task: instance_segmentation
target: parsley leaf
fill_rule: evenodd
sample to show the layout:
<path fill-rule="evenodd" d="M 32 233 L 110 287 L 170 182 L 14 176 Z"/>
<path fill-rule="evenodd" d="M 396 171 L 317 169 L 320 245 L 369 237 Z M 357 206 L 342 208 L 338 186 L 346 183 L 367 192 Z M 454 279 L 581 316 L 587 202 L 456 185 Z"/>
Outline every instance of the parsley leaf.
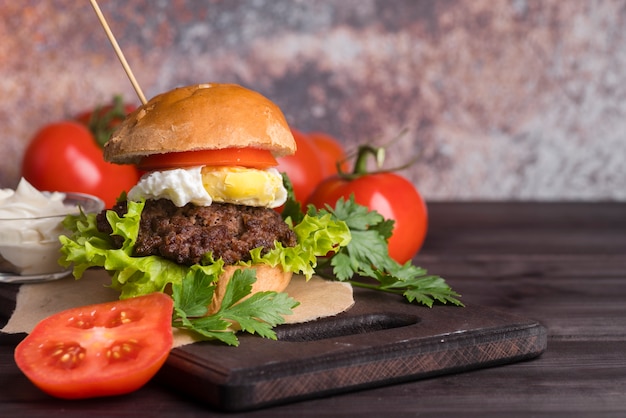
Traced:
<path fill-rule="evenodd" d="M 318 211 L 312 206 L 308 206 L 308 214 L 313 217 L 329 213 L 338 220 L 344 221 L 349 227 L 352 238 L 348 244 L 319 265 L 317 273 L 324 276 L 324 268 L 330 268 L 336 280 L 346 281 L 357 287 L 362 287 L 392 293 L 402 294 L 409 302 L 416 302 L 431 307 L 435 301 L 463 306 L 458 294 L 449 287 L 443 278 L 429 274 L 425 269 L 412 265 L 410 261 L 403 265 L 399 264 L 389 256 L 387 241 L 393 230 L 393 221 L 384 219 L 379 213 L 357 203 L 350 196 L 350 199 L 339 199 L 334 209 L 327 205 L 325 209 Z M 375 279 L 377 284 L 361 280 L 364 278 Z"/>
<path fill-rule="evenodd" d="M 276 339 L 276 335 L 272 328 L 284 322 L 283 315 L 290 314 L 299 303 L 284 293 L 270 292 L 260 292 L 246 298 L 251 293 L 252 285 L 257 280 L 254 269 L 237 270 L 227 284 L 224 296 L 219 310 L 213 314 L 207 316 L 208 308 L 212 301 L 215 289 L 216 276 L 207 274 L 204 270 L 198 269 L 188 273 L 184 280 L 172 286 L 172 294 L 174 301 L 174 311 L 173 326 L 194 331 L 206 340 L 217 340 L 233 346 L 239 346 L 239 341 L 235 334 L 238 329 L 267 338 Z"/>

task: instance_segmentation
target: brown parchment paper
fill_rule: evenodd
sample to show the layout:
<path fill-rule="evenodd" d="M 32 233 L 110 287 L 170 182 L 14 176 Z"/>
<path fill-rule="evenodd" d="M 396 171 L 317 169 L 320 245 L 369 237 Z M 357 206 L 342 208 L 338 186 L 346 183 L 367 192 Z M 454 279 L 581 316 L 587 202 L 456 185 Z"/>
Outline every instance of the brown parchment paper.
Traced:
<path fill-rule="evenodd" d="M 88 270 L 79 281 L 70 276 L 51 282 L 27 284 L 22 284 L 17 295 L 15 311 L 1 332 L 8 333 L 29 333 L 37 323 L 48 316 L 66 309 L 93 304 L 117 300 L 119 293 L 109 288 L 111 279 L 105 270 Z M 293 310 L 293 314 L 285 316 L 285 323 L 290 324 L 306 322 L 324 317 L 333 316 L 349 309 L 354 303 L 352 288 L 349 284 L 330 281 L 314 276 L 308 281 L 302 275 L 294 275 L 285 292 L 301 303 Z M 174 348 L 194 342 L 193 338 L 186 332 L 174 329 Z"/>

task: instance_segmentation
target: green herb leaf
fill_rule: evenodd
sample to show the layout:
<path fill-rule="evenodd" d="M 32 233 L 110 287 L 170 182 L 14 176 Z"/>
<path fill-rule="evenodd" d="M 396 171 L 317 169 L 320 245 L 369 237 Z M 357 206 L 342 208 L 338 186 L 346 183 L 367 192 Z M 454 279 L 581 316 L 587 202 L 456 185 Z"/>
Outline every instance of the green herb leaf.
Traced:
<path fill-rule="evenodd" d="M 401 294 L 410 302 L 416 302 L 431 307 L 435 301 L 463 306 L 462 302 L 458 299 L 459 295 L 451 289 L 441 277 L 429 275 L 425 269 L 413 265 L 409 262 L 401 265 L 391 258 L 388 253 L 388 239 L 391 235 L 393 228 L 393 221 L 385 220 L 377 211 L 370 211 L 367 207 L 357 204 L 352 196 L 349 200 L 339 199 L 334 209 L 328 206 L 317 214 L 330 213 L 337 219 L 345 222 L 349 227 L 352 238 L 350 242 L 331 257 L 327 264 L 331 266 L 334 276 L 341 281 L 347 281 L 358 287 L 364 287 L 375 290 Z M 362 281 L 363 278 L 374 279 L 380 284 L 376 285 Z M 309 206 L 309 215 L 313 216 L 315 209 Z"/>
<path fill-rule="evenodd" d="M 271 291 L 258 292 L 246 299 L 242 300 L 251 293 L 252 284 L 257 280 L 253 269 L 237 270 L 228 284 L 219 314 L 223 317 L 238 324 L 243 332 L 256 333 L 265 338 L 276 339 L 276 335 L 272 328 L 285 322 L 283 315 L 288 315 L 292 313 L 292 309 L 300 304 L 285 294 Z"/>
<path fill-rule="evenodd" d="M 182 282 L 172 286 L 172 295 L 175 302 L 174 309 L 182 318 L 197 317 L 201 317 L 206 315 L 208 311 L 208 307 L 212 300 L 215 289 L 214 283 L 216 278 L 206 274 L 201 270 L 190 271 Z"/>
<path fill-rule="evenodd" d="M 206 274 L 201 270 L 188 273 L 187 277 L 178 284 L 173 286 L 174 312 L 173 326 L 193 331 L 206 340 L 218 340 L 230 345 L 237 346 L 239 341 L 235 333 L 237 329 L 267 338 L 276 339 L 276 335 L 272 328 L 284 322 L 284 315 L 289 315 L 299 303 L 283 293 L 271 292 L 260 292 L 246 298 L 251 293 L 252 285 L 256 280 L 255 270 L 251 269 L 236 270 L 227 285 L 220 309 L 215 314 L 207 315 L 207 307 L 211 304 L 215 289 L 214 283 L 217 278 Z"/>

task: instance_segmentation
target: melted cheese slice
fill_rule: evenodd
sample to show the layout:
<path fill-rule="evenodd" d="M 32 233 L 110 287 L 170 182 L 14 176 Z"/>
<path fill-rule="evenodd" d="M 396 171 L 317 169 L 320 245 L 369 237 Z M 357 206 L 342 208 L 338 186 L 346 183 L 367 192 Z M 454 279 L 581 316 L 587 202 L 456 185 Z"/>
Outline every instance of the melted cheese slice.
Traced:
<path fill-rule="evenodd" d="M 128 199 L 135 201 L 143 199 L 158 199 L 165 198 L 170 200 L 177 206 L 181 207 L 188 203 L 192 203 L 199 206 L 207 206 L 217 202 L 273 208 L 281 206 L 286 200 L 287 196 L 280 173 L 274 168 L 262 170 L 240 167 L 214 167 L 203 166 L 151 172 L 143 176 L 140 180 L 128 193 Z"/>

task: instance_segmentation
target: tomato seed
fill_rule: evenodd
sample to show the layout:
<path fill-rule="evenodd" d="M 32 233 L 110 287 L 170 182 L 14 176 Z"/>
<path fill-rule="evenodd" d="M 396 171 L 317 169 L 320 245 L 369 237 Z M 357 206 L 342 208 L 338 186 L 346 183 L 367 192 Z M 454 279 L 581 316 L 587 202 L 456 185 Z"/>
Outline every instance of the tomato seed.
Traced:
<path fill-rule="evenodd" d="M 143 314 L 136 310 L 131 309 L 129 310 L 124 310 L 117 312 L 116 316 L 110 319 L 106 325 L 108 328 L 112 328 L 120 326 L 139 321 L 142 318 Z"/>
<path fill-rule="evenodd" d="M 94 327 L 96 318 L 92 315 L 86 314 L 81 313 L 75 317 L 71 317 L 68 321 L 68 325 L 80 329 L 89 329 Z"/>
<path fill-rule="evenodd" d="M 131 319 L 128 317 L 126 312 L 124 311 L 123 310 L 120 314 L 120 320 L 122 324 L 125 324 L 131 322 Z"/>
<path fill-rule="evenodd" d="M 125 361 L 132 360 L 137 358 L 141 349 L 141 347 L 138 342 L 134 338 L 122 343 L 118 343 L 113 345 L 107 350 L 106 355 L 109 360 L 114 362 L 121 361 Z"/>
<path fill-rule="evenodd" d="M 61 342 L 52 345 L 44 349 L 44 354 L 48 354 L 49 358 L 48 364 L 51 366 L 63 369 L 73 369 L 80 366 L 85 357 L 85 349 L 78 344 L 77 343 L 67 344 Z"/>

